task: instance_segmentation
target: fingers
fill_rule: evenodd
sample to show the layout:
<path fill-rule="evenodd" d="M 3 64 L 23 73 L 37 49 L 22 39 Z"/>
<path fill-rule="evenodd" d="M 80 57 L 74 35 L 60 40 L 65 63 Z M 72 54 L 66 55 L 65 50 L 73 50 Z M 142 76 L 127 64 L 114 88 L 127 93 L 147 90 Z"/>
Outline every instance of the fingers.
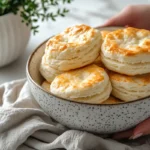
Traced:
<path fill-rule="evenodd" d="M 113 136 L 113 140 L 114 139 L 118 140 L 128 138 L 132 136 L 133 132 L 132 128 L 131 130 L 125 131 L 118 133 L 117 133 Z"/>
<path fill-rule="evenodd" d="M 107 22 L 102 25 L 103 26 L 126 26 L 130 25 L 128 26 L 133 26 L 134 22 L 135 22 L 135 18 L 136 18 L 134 15 L 134 6 L 129 6 L 125 8 L 119 13 L 119 14 L 109 19 Z"/>
<path fill-rule="evenodd" d="M 135 129 L 130 129 L 132 130 L 125 131 L 118 133 L 117 132 L 114 136 L 113 134 L 113 139 L 114 139 L 118 140 L 127 138 L 130 139 L 136 139 L 142 136 L 150 134 L 150 118 L 148 118 L 148 119 L 144 121 L 138 125 L 137 126 Z"/>
<path fill-rule="evenodd" d="M 149 19 L 150 13 L 150 5 L 133 5 L 129 6 L 125 8 L 117 15 L 111 18 L 105 23 L 100 27 L 109 26 L 129 26 L 138 28 L 142 28 L 150 30 L 150 23 Z"/>
<path fill-rule="evenodd" d="M 148 119 L 139 124 L 134 130 L 133 133 L 133 138 L 137 136 L 137 135 L 140 135 L 141 136 L 150 134 L 150 118 L 148 118 Z M 138 137 L 139 137 L 140 136 L 138 136 Z"/>

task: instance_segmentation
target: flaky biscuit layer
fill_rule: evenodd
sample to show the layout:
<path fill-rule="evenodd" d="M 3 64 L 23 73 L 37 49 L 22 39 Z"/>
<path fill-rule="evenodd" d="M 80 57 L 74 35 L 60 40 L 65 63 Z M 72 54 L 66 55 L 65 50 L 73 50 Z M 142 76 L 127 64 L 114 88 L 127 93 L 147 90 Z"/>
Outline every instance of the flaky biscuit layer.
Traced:
<path fill-rule="evenodd" d="M 47 61 L 46 63 L 45 54 L 42 58 L 40 66 L 40 72 L 43 77 L 50 83 L 51 83 L 56 76 L 62 73 L 61 71 L 55 69 L 48 65 Z"/>
<path fill-rule="evenodd" d="M 110 72 L 109 75 L 112 85 L 113 89 L 111 94 L 118 98 L 124 101 L 130 101 L 137 100 L 141 98 L 146 98 L 144 97 L 150 96 L 150 74 L 146 74 L 137 76 L 128 76 L 121 74 L 116 73 L 114 72 Z"/>

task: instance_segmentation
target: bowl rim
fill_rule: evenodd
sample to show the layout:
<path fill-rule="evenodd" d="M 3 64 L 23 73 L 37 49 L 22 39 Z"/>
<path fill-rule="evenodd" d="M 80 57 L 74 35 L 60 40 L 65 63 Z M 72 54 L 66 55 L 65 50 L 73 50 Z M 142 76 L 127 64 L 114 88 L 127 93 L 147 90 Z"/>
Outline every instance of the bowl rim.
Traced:
<path fill-rule="evenodd" d="M 124 102 L 113 104 L 95 104 L 85 103 L 87 102 L 82 103 L 77 101 L 74 101 L 60 97 L 49 92 L 48 92 L 43 88 L 42 87 L 42 86 L 35 82 L 33 78 L 31 77 L 29 69 L 30 64 L 32 59 L 34 55 L 42 45 L 43 45 L 52 37 L 54 36 L 52 36 L 50 37 L 43 42 L 38 46 L 35 49 L 30 55 L 27 61 L 26 68 L 26 72 L 27 78 L 29 78 L 31 82 L 41 90 L 44 92 L 45 92 L 49 95 L 60 99 L 63 101 L 69 102 L 70 103 L 74 103 L 82 105 L 98 106 L 107 106 L 122 105 L 131 104 L 136 103 L 140 101 L 146 101 L 148 97 L 149 99 L 150 97 L 150 96 L 136 100 L 132 101 Z M 121 28 L 119 27 L 123 28 L 120 26 L 110 26 L 106 27 L 95 27 L 96 29 L 105 28 Z"/>

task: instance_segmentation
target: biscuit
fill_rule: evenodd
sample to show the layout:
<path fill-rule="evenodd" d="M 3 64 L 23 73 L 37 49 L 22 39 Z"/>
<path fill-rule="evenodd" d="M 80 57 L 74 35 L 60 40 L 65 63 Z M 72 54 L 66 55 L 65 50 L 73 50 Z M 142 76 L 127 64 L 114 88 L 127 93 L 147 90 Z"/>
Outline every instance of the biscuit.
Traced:
<path fill-rule="evenodd" d="M 124 74 L 129 75 L 138 75 L 148 73 L 150 73 L 150 31 L 142 29 L 138 29 L 129 27 L 129 28 L 120 29 L 115 31 L 113 31 L 107 34 L 102 45 L 101 52 L 101 57 L 102 61 L 107 68 L 113 71 Z"/>
<path fill-rule="evenodd" d="M 46 63 L 45 54 L 42 58 L 40 66 L 40 72 L 43 77 L 50 83 L 51 83 L 56 76 L 62 73 L 62 72 L 53 68 L 49 66 L 47 62 Z"/>
<path fill-rule="evenodd" d="M 107 100 L 102 103 L 103 104 L 118 104 L 123 102 L 118 99 L 112 96 L 110 96 Z"/>
<path fill-rule="evenodd" d="M 42 86 L 42 88 L 48 92 L 50 92 L 50 83 L 46 81 L 44 81 L 41 86 Z"/>
<path fill-rule="evenodd" d="M 126 102 L 136 100 L 150 96 L 150 73 L 142 75 L 133 76 L 129 76 L 121 74 L 120 74 L 113 72 L 109 72 L 109 75 L 113 90 L 112 91 L 112 95 Z"/>
<path fill-rule="evenodd" d="M 102 43 L 100 31 L 96 29 L 90 27 L 86 25 L 78 25 L 68 28 L 63 32 L 53 37 L 47 42 L 45 51 L 46 59 L 47 62 L 49 66 L 56 69 L 56 70 L 63 71 L 67 71 L 85 66 L 92 63 L 98 57 L 100 53 L 101 43 Z"/>
<path fill-rule="evenodd" d="M 91 103 L 96 104 L 101 103 L 107 99 L 108 99 L 112 89 L 110 81 L 108 76 L 105 70 L 104 69 L 93 64 L 82 68 L 66 72 L 59 75 L 52 81 L 50 88 L 52 93 L 63 98 L 68 99 L 79 102 L 87 103 Z"/>

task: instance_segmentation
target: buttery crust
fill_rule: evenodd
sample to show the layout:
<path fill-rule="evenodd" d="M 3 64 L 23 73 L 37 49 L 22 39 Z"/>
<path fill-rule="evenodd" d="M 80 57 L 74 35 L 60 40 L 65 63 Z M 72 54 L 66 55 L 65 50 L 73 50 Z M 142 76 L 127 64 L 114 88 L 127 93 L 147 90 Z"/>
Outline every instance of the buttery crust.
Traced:
<path fill-rule="evenodd" d="M 104 40 L 107 34 L 111 32 L 112 31 L 103 30 L 102 32 L 101 30 L 101 35 L 103 40 Z"/>

